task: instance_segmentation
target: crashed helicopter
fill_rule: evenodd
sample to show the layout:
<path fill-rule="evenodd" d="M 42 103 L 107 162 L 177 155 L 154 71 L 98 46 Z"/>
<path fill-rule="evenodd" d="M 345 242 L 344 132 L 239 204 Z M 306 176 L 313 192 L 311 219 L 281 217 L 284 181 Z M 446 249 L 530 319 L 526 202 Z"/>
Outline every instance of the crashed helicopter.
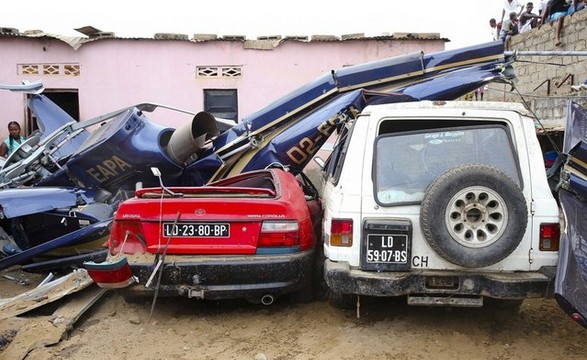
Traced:
<path fill-rule="evenodd" d="M 150 167 L 160 168 L 163 183 L 170 186 L 198 186 L 247 171 L 262 169 L 275 162 L 288 167 L 294 173 L 301 172 L 314 155 L 340 125 L 352 119 L 368 104 L 428 100 L 449 100 L 458 98 L 490 82 L 511 83 L 515 77 L 511 65 L 512 59 L 504 54 L 503 44 L 497 41 L 459 49 L 429 54 L 419 52 L 344 68 L 323 75 L 232 125 L 205 112 L 194 113 L 158 104 L 142 103 L 79 122 L 75 120 L 45 96 L 40 82 L 14 86 L 0 85 L 0 89 L 33 93 L 27 105 L 39 122 L 39 131 L 34 133 L 5 161 L 0 170 L 0 240 L 6 244 L 11 238 L 19 248 L 0 259 L 0 269 L 28 262 L 42 255 L 51 255 L 57 258 L 28 264 L 30 271 L 40 271 L 69 264 L 79 264 L 87 260 L 98 260 L 106 254 L 101 245 L 107 235 L 113 214 L 120 202 L 133 196 L 136 186 L 159 186 L 159 180 L 151 175 Z M 184 112 L 194 117 L 179 129 L 164 127 L 150 120 L 146 114 L 158 108 Z"/>
<path fill-rule="evenodd" d="M 565 227 L 560 240 L 559 255 L 554 293 L 554 297 L 562 309 L 577 323 L 587 329 L 587 222 L 585 221 L 587 212 L 587 110 L 575 102 L 569 101 L 567 107 L 567 121 L 562 152 L 565 156 L 561 172 L 558 193 L 558 199 L 564 215 Z"/>

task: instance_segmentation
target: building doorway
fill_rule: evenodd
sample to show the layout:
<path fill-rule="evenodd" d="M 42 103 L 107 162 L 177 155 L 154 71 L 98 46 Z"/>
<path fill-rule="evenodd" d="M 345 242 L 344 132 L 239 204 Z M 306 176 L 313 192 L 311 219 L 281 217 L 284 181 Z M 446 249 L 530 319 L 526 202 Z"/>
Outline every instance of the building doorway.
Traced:
<path fill-rule="evenodd" d="M 78 121 L 80 120 L 79 101 L 78 90 L 72 89 L 44 89 L 43 94 L 57 105 L 73 118 Z M 24 135 L 27 136 L 38 129 L 37 119 L 28 107 L 27 109 L 24 127 Z M 27 95 L 27 100 L 30 99 L 31 95 Z"/>

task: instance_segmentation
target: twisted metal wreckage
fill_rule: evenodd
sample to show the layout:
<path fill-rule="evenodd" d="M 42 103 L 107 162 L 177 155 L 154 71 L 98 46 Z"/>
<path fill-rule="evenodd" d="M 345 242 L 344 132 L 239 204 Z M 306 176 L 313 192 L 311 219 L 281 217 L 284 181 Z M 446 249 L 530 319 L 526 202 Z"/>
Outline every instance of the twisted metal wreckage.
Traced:
<path fill-rule="evenodd" d="M 355 118 L 369 104 L 429 100 L 449 100 L 456 99 L 490 82 L 513 83 L 515 77 L 512 66 L 517 54 L 505 52 L 500 41 L 430 54 L 419 52 L 340 69 L 323 75 L 232 125 L 205 112 L 194 113 L 157 104 L 143 103 L 78 122 L 45 96 L 40 82 L 14 86 L 0 85 L 0 89 L 32 93 L 27 105 L 38 121 L 39 131 L 33 134 L 5 161 L 0 170 L 0 243 L 19 246 L 4 246 L 4 257 L 0 259 L 0 270 L 21 263 L 27 271 L 41 271 L 79 265 L 88 260 L 99 261 L 107 256 L 103 246 L 115 210 L 120 202 L 133 195 L 137 183 L 147 186 L 159 186 L 159 179 L 151 175 L 150 167 L 159 167 L 165 185 L 198 186 L 247 171 L 261 169 L 275 163 L 288 167 L 294 173 L 300 173 L 337 127 Z M 585 121 L 582 117 L 583 134 L 578 146 L 564 148 L 573 154 L 565 167 L 569 180 L 561 200 L 567 216 L 586 204 L 580 200 L 567 207 L 565 198 L 577 199 L 574 188 L 578 186 L 584 193 L 586 176 Z M 565 264 L 573 261 L 573 246 L 583 248 L 579 263 L 580 271 L 568 266 L 566 276 L 582 283 L 585 290 L 587 262 L 585 236 L 572 234 L 586 234 L 585 225 L 578 221 L 567 235 L 567 251 L 561 251 Z M 145 113 L 164 108 L 189 114 L 194 118 L 178 129 L 166 128 L 150 120 Z M 584 302 L 579 309 L 585 316 L 587 307 Z"/>

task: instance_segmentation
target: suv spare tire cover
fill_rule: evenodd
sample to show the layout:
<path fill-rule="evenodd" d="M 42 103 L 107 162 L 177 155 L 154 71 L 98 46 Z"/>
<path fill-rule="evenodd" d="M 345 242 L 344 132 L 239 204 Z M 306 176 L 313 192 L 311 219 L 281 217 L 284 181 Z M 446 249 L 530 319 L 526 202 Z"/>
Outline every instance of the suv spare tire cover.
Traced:
<path fill-rule="evenodd" d="M 527 226 L 528 216 L 527 206 L 523 193 L 515 182 L 507 175 L 497 168 L 480 164 L 465 164 L 450 169 L 433 181 L 426 190 L 420 209 L 420 223 L 424 236 L 431 247 L 443 258 L 460 266 L 472 268 L 489 266 L 502 260 L 514 251 L 523 237 Z"/>

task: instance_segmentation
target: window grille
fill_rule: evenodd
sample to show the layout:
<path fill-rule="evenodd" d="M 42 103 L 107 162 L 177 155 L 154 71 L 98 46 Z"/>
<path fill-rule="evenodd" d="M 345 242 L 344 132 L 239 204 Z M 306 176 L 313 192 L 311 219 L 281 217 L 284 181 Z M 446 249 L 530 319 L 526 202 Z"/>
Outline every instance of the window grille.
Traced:
<path fill-rule="evenodd" d="M 80 64 L 18 64 L 18 75 L 39 75 L 52 76 L 56 75 L 67 76 L 80 76 Z"/>
<path fill-rule="evenodd" d="M 242 67 L 238 66 L 197 66 L 197 77 L 204 78 L 231 78 L 242 77 Z"/>

